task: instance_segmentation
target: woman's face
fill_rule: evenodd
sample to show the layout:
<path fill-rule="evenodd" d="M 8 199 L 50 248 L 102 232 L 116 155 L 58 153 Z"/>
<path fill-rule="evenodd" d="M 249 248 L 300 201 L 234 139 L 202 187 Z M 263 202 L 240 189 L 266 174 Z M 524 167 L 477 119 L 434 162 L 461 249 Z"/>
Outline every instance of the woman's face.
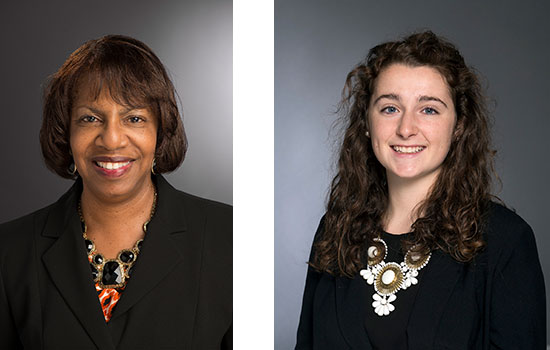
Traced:
<path fill-rule="evenodd" d="M 456 113 L 449 87 L 443 77 L 436 69 L 426 66 L 412 67 L 401 64 L 393 64 L 383 70 L 376 79 L 373 94 L 369 105 L 368 122 L 372 146 L 377 159 L 386 169 L 388 180 L 411 180 L 424 179 L 433 184 L 450 147 L 456 122 Z"/>
<path fill-rule="evenodd" d="M 154 157 L 158 124 L 156 118 L 148 108 L 133 108 L 116 103 L 104 89 L 95 101 L 85 85 L 81 84 L 73 104 L 70 128 L 70 145 L 75 163 L 78 171 L 83 180 L 85 190 L 91 191 L 97 196 L 110 199 L 129 198 L 148 186 L 151 180 L 151 167 Z"/>

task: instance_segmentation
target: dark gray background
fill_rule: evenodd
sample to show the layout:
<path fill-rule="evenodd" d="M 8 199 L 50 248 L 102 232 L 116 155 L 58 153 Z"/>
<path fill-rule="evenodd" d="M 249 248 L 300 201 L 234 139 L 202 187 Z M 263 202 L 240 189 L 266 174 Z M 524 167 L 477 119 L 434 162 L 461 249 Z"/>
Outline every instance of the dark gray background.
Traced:
<path fill-rule="evenodd" d="M 1 116 L 0 159 L 2 170 L 0 174 L 0 222 L 15 218 L 53 202 L 73 183 L 62 179 L 47 170 L 42 159 L 38 138 L 41 121 L 41 105 L 43 84 L 61 65 L 72 51 L 88 40 L 108 34 L 121 34 L 133 36 L 149 45 L 165 65 L 181 99 L 184 122 L 189 141 L 189 152 L 181 168 L 166 177 L 175 187 L 193 194 L 227 203 L 232 203 L 232 0 L 147 1 L 143 0 L 91 1 L 56 0 L 52 1 L 17 1 L 3 2 L 0 6 L 0 69 L 1 75 L 0 98 Z"/>
<path fill-rule="evenodd" d="M 550 278 L 550 238 L 548 234 L 549 163 L 546 142 L 550 129 L 548 111 L 550 71 L 550 2 L 544 1 L 391 1 L 275 0 L 275 349 L 291 349 L 294 345 L 309 252 L 315 230 L 322 215 L 329 182 L 334 174 L 335 149 L 334 143 L 336 134 L 329 131 L 335 118 L 334 113 L 347 73 L 367 54 L 368 49 L 381 42 L 395 39 L 416 30 L 429 29 L 446 37 L 456 44 L 468 63 L 476 68 L 484 78 L 488 95 L 495 103 L 493 107 L 495 117 L 494 140 L 498 150 L 497 169 L 503 184 L 502 190 L 496 193 L 510 206 L 514 208 L 534 229 L 548 289 Z"/>

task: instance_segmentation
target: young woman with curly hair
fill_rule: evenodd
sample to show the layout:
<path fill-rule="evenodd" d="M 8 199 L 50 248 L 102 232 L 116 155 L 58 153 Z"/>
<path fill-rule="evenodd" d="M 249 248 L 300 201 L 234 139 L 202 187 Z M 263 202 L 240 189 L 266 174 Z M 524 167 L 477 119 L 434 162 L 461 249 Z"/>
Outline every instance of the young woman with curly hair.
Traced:
<path fill-rule="evenodd" d="M 490 147 L 489 118 L 479 80 L 454 45 L 428 31 L 411 35 L 400 41 L 383 43 L 371 49 L 367 57 L 348 74 L 340 107 L 347 123 L 338 163 L 338 172 L 332 183 L 326 212 L 317 231 L 309 263 L 296 349 L 545 349 L 546 339 L 544 281 L 531 228 L 517 215 L 494 200 L 491 190 L 494 151 Z"/>

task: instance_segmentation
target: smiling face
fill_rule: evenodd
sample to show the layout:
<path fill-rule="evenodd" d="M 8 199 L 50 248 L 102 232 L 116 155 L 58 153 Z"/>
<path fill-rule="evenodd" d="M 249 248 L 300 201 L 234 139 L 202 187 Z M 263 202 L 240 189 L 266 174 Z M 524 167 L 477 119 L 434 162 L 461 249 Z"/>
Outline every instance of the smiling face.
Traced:
<path fill-rule="evenodd" d="M 130 198 L 149 188 L 151 184 L 151 167 L 154 157 L 156 145 L 158 124 L 155 115 L 147 108 L 135 108 L 121 105 L 114 101 L 106 90 L 102 90 L 96 100 L 91 91 L 81 84 L 73 104 L 70 127 L 70 146 L 78 172 L 82 178 L 84 186 L 84 191 L 89 191 L 102 200 L 122 198 Z"/>
<path fill-rule="evenodd" d="M 369 103 L 368 124 L 373 150 L 378 160 L 386 170 L 388 181 L 425 179 L 433 184 L 450 147 L 456 122 L 456 113 L 449 87 L 443 77 L 436 69 L 426 66 L 412 67 L 401 64 L 393 64 L 383 70 L 376 79 L 373 94 Z"/>

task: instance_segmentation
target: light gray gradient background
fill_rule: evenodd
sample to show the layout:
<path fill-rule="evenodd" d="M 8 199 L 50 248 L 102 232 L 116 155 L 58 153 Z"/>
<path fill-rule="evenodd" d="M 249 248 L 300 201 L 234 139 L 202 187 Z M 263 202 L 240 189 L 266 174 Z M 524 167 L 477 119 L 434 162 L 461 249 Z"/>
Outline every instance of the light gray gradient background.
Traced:
<path fill-rule="evenodd" d="M 549 163 L 546 143 L 550 129 L 548 111 L 550 71 L 550 26 L 547 17 L 550 12 L 550 1 L 423 1 L 275 0 L 275 349 L 290 349 L 294 346 L 309 253 L 315 230 L 322 215 L 329 184 L 335 172 L 335 133 L 330 130 L 335 117 L 334 113 L 347 73 L 367 54 L 368 49 L 379 43 L 397 38 L 417 30 L 430 29 L 455 43 L 469 64 L 477 69 L 484 78 L 488 96 L 494 101 L 494 143 L 498 150 L 497 169 L 503 184 L 499 196 L 531 225 L 535 232 L 541 261 L 546 277 L 547 294 L 550 278 L 550 239 L 548 235 Z"/>
<path fill-rule="evenodd" d="M 143 0 L 93 1 L 53 0 L 55 1 L 3 2 L 0 6 L 0 69 L 2 80 L 0 90 L 1 116 L 0 159 L 2 170 L 0 174 L 0 223 L 36 210 L 57 200 L 71 185 L 73 181 L 62 179 L 48 170 L 43 162 L 38 138 L 42 112 L 42 91 L 47 78 L 57 70 L 71 53 L 86 41 L 108 34 L 122 34 L 134 37 L 146 43 L 159 57 L 166 67 L 181 100 L 184 124 L 189 142 L 187 157 L 180 168 L 166 177 L 178 189 L 203 197 L 231 204 L 232 200 L 232 0 L 147 1 Z"/>

